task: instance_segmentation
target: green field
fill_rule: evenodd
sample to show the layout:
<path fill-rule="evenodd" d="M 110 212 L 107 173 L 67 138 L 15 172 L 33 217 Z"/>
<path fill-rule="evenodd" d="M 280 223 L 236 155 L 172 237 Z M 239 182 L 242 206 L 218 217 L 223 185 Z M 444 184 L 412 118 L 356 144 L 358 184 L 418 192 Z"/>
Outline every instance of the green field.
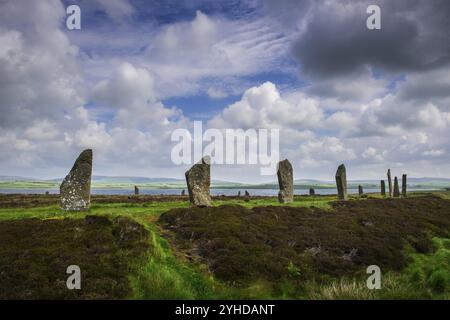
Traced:
<path fill-rule="evenodd" d="M 188 207 L 188 201 L 169 201 L 165 202 L 93 204 L 87 213 L 63 213 L 56 205 L 30 208 L 0 208 L 0 222 L 35 218 L 41 220 L 84 219 L 86 215 L 107 216 L 110 220 L 121 215 L 139 223 L 149 232 L 148 243 L 148 250 L 137 258 L 123 261 L 129 264 L 128 282 L 131 289 L 124 295 L 118 295 L 111 298 L 142 299 L 392 299 L 449 299 L 449 281 L 450 241 L 447 230 L 447 237 L 437 237 L 430 232 L 429 238 L 432 242 L 432 250 L 421 253 L 406 244 L 401 251 L 408 257 L 408 265 L 400 271 L 389 270 L 382 275 L 383 285 L 381 290 L 370 290 L 366 288 L 366 274 L 360 273 L 351 276 L 345 275 L 341 276 L 316 278 L 305 280 L 301 278 L 299 268 L 291 263 L 285 266 L 288 276 L 275 283 L 263 278 L 253 278 L 246 282 L 237 284 L 232 281 L 217 278 L 205 261 L 188 259 L 184 252 L 180 251 L 171 244 L 161 227 L 157 222 L 161 214 L 171 209 Z M 295 202 L 289 205 L 295 207 L 318 208 L 333 212 L 330 202 L 336 200 L 334 196 L 320 197 L 296 197 Z M 274 199 L 253 199 L 247 202 L 242 200 L 226 200 L 214 201 L 214 206 L 229 205 L 238 205 L 249 208 L 268 206 L 281 206 Z M 443 198 L 449 198 L 449 193 L 441 192 L 437 194 Z M 367 200 L 354 198 L 353 202 L 362 202 Z M 448 208 L 442 213 L 448 215 Z"/>

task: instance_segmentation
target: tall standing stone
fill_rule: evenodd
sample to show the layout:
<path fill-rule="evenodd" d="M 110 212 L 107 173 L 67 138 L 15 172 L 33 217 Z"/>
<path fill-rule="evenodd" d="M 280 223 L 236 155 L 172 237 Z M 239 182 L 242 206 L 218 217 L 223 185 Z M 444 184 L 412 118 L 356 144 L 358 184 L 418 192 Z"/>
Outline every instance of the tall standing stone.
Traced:
<path fill-rule="evenodd" d="M 200 207 L 211 206 L 210 187 L 210 167 L 209 158 L 203 157 L 199 162 L 191 167 L 185 174 L 190 201 L 191 205 L 199 206 Z"/>
<path fill-rule="evenodd" d="M 393 194 L 392 189 L 392 182 L 391 173 L 390 169 L 388 169 L 387 174 L 388 181 L 389 197 L 392 197 Z"/>
<path fill-rule="evenodd" d="M 347 200 L 348 196 L 347 191 L 346 169 L 344 164 L 341 164 L 338 168 L 335 176 L 339 200 Z"/>
<path fill-rule="evenodd" d="M 278 199 L 280 203 L 288 203 L 293 202 L 293 171 L 292 166 L 288 159 L 283 160 L 278 163 L 277 173 L 279 188 L 280 190 L 278 194 Z"/>
<path fill-rule="evenodd" d="M 386 194 L 385 181 L 383 180 L 380 181 L 381 187 L 381 194 L 382 196 L 386 196 Z"/>
<path fill-rule="evenodd" d="M 359 185 L 358 188 L 358 192 L 359 196 L 362 196 L 364 194 L 362 185 Z"/>
<path fill-rule="evenodd" d="M 394 182 L 394 186 L 393 197 L 397 198 L 401 196 L 400 195 L 399 186 L 398 179 L 395 175 Z"/>
<path fill-rule="evenodd" d="M 309 190 L 309 194 L 310 196 L 314 196 L 315 195 L 315 191 L 314 188 L 310 188 Z"/>
<path fill-rule="evenodd" d="M 181 192 L 181 196 L 185 196 L 185 191 L 184 188 Z"/>
<path fill-rule="evenodd" d="M 135 195 L 139 195 L 139 188 L 136 186 L 134 186 L 134 193 Z"/>
<path fill-rule="evenodd" d="M 80 211 L 89 209 L 90 205 L 90 193 L 92 170 L 92 162 L 93 154 L 91 149 L 85 149 L 76 160 L 70 172 L 65 178 L 60 186 L 60 204 L 62 210 L 69 211 Z"/>
<path fill-rule="evenodd" d="M 405 197 L 406 197 L 407 191 L 407 176 L 408 175 L 404 174 L 402 176 L 402 196 Z"/>
<path fill-rule="evenodd" d="M 250 193 L 246 190 L 245 191 L 245 195 L 246 197 L 250 197 Z"/>

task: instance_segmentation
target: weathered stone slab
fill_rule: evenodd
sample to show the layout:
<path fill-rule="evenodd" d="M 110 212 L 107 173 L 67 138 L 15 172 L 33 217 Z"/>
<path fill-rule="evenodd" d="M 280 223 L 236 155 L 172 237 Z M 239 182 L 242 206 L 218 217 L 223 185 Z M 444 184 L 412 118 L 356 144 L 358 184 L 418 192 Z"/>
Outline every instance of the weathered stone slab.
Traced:
<path fill-rule="evenodd" d="M 363 189 L 363 188 L 360 184 L 358 187 L 358 192 L 359 196 L 362 196 L 364 194 Z"/>
<path fill-rule="evenodd" d="M 341 164 L 338 168 L 335 176 L 339 200 L 347 200 L 348 198 L 347 190 L 346 169 L 344 164 Z"/>
<path fill-rule="evenodd" d="M 245 191 L 245 196 L 248 197 L 250 196 L 250 194 L 246 189 Z"/>
<path fill-rule="evenodd" d="M 407 193 L 407 176 L 408 175 L 404 174 L 402 176 L 402 196 L 405 197 L 406 197 Z"/>
<path fill-rule="evenodd" d="M 314 196 L 315 195 L 315 191 L 314 188 L 310 188 L 309 190 L 309 194 L 310 196 Z"/>
<path fill-rule="evenodd" d="M 386 194 L 385 181 L 383 180 L 380 181 L 381 187 L 381 194 L 382 196 L 386 196 Z"/>
<path fill-rule="evenodd" d="M 400 197 L 400 193 L 398 179 L 395 175 L 394 182 L 394 186 L 393 197 L 397 198 Z"/>
<path fill-rule="evenodd" d="M 69 211 L 80 211 L 89 209 L 90 205 L 90 193 L 92 170 L 92 159 L 93 157 L 91 149 L 85 149 L 76 160 L 71 170 L 62 183 L 60 187 L 60 204 L 62 210 Z"/>
<path fill-rule="evenodd" d="M 139 188 L 136 186 L 134 186 L 134 193 L 135 195 L 139 195 Z"/>
<path fill-rule="evenodd" d="M 209 157 L 203 157 L 198 163 L 194 165 L 185 173 L 188 191 L 191 205 L 202 207 L 211 206 L 210 185 L 210 164 Z"/>
<path fill-rule="evenodd" d="M 279 162 L 277 168 L 277 173 L 279 188 L 280 190 L 278 194 L 278 199 L 280 203 L 288 203 L 293 202 L 293 171 L 292 166 L 288 159 Z"/>
<path fill-rule="evenodd" d="M 181 192 L 181 196 L 185 196 L 185 191 L 184 188 Z"/>
<path fill-rule="evenodd" d="M 389 197 L 392 197 L 393 194 L 392 189 L 392 183 L 391 172 L 389 168 L 387 172 L 388 181 Z"/>

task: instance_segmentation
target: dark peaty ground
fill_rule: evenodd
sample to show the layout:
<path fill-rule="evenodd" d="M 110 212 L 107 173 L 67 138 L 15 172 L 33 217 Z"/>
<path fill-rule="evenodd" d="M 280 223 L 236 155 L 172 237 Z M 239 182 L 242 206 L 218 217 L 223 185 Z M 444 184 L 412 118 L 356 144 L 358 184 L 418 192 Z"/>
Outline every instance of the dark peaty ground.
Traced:
<path fill-rule="evenodd" d="M 159 222 L 166 235 L 177 249 L 183 251 L 190 258 L 207 264 L 212 272 L 220 279 L 238 284 L 242 284 L 254 279 L 266 279 L 272 281 L 295 274 L 302 280 L 311 279 L 319 280 L 337 276 L 364 274 L 368 265 L 376 264 L 383 270 L 400 270 L 407 265 L 407 257 L 404 252 L 405 245 L 409 245 L 421 252 L 432 251 L 431 235 L 448 237 L 450 233 L 450 201 L 433 196 L 425 196 L 402 199 L 371 199 L 358 201 L 336 202 L 332 211 L 313 208 L 267 206 L 249 209 L 236 205 L 227 205 L 209 208 L 174 209 L 161 215 Z"/>
<path fill-rule="evenodd" d="M 113 220 L 106 217 L 94 216 L 88 216 L 84 219 L 57 219 L 49 220 L 27 219 L 4 221 L 0 221 L 0 299 L 101 299 L 126 298 L 131 291 L 127 277 L 133 266 L 132 262 L 148 249 L 148 232 L 139 224 L 127 218 L 119 217 Z M 66 286 L 67 277 L 66 270 L 69 265 L 78 265 L 81 270 L 81 290 L 68 290 Z"/>

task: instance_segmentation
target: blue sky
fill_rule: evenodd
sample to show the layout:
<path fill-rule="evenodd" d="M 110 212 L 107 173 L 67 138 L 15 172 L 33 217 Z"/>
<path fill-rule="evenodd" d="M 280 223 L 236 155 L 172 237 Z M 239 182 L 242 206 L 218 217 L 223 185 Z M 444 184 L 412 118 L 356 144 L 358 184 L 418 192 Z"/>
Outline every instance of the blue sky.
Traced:
<path fill-rule="evenodd" d="M 397 175 L 450 177 L 449 144 L 446 138 L 450 132 L 450 38 L 448 22 L 449 1 L 396 1 L 329 1 L 178 1 L 88 0 L 76 1 L 44 0 L 40 1 L 4 1 L 0 6 L 0 105 L 2 116 L 0 123 L 0 175 L 16 175 L 47 178 L 64 176 L 77 154 L 84 148 L 93 148 L 95 160 L 94 173 L 105 175 L 132 175 L 179 178 L 189 166 L 175 166 L 170 158 L 172 146 L 171 133 L 178 128 L 192 129 L 195 120 L 202 120 L 205 127 L 223 130 L 229 128 L 263 128 L 280 130 L 280 157 L 291 159 L 296 179 L 332 179 L 337 166 L 345 162 L 350 179 L 377 179 L 383 176 L 389 166 Z M 253 182 L 272 181 L 276 176 L 261 176 L 258 165 L 218 165 L 213 168 L 213 179 Z M 82 30 L 67 30 L 65 9 L 71 3 L 81 7 Z M 367 5 L 377 3 L 382 13 L 381 31 L 366 29 Z"/>

